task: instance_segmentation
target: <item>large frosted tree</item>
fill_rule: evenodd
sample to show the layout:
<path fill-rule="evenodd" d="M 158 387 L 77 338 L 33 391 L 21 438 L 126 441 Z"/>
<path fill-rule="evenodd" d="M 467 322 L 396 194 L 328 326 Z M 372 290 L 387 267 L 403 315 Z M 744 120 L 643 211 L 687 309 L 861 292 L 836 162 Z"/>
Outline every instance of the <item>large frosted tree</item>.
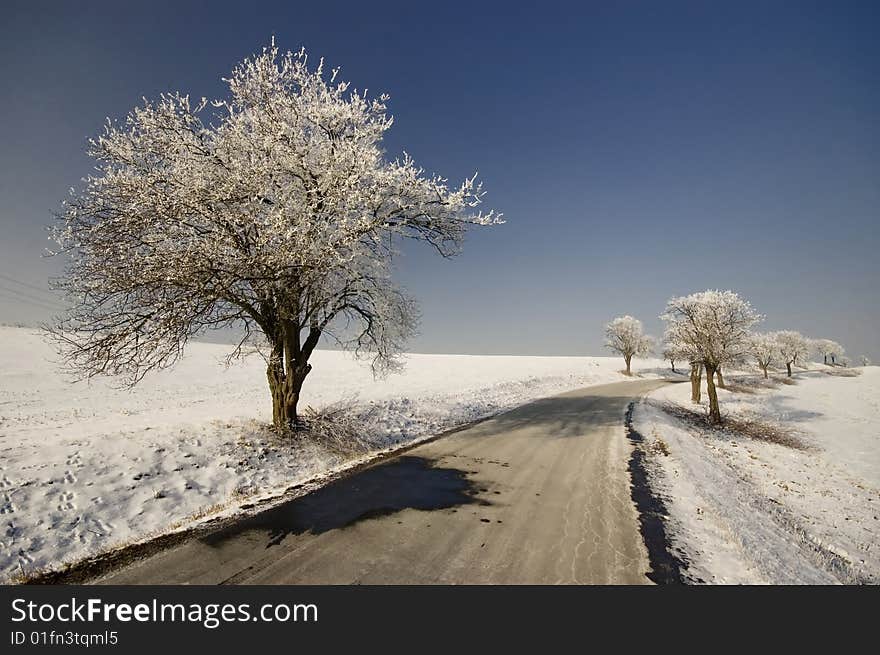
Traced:
<path fill-rule="evenodd" d="M 676 350 L 687 353 L 692 365 L 705 368 L 709 401 L 709 417 L 711 422 L 720 422 L 721 418 L 714 378 L 720 367 L 743 361 L 749 353 L 750 339 L 750 328 L 761 319 L 748 302 L 732 291 L 708 290 L 686 296 L 672 298 L 668 301 L 665 313 L 661 317 L 667 324 L 666 339 Z"/>
<path fill-rule="evenodd" d="M 403 343 L 416 329 L 418 314 L 414 302 L 391 279 L 390 260 L 401 238 L 424 241 L 445 258 L 458 252 L 467 226 L 501 223 L 499 214 L 478 212 L 484 194 L 474 177 L 452 188 L 443 177 L 426 175 L 408 155 L 388 161 L 381 143 L 393 120 L 386 110 L 387 96 L 369 97 L 336 80 L 338 70 L 325 71 L 323 61 L 311 67 L 305 52 L 280 54 L 274 43 L 236 67 L 228 79 L 228 96 L 210 103 L 173 92 L 133 110 L 122 123 L 108 122 L 103 134 L 89 143 L 97 170 L 66 203 L 54 236 L 71 263 L 58 284 L 74 305 L 52 328 L 68 366 L 83 375 L 114 374 L 134 385 L 149 371 L 174 364 L 190 337 L 207 328 L 236 325 L 264 342 L 274 423 L 280 429 L 295 427 L 301 388 L 311 369 L 310 357 L 322 337 L 370 358 L 377 372 L 395 366 Z"/>
<path fill-rule="evenodd" d="M 605 327 L 605 347 L 623 356 L 625 361 L 627 375 L 631 375 L 631 361 L 634 356 L 642 356 L 652 352 L 654 345 L 654 338 L 644 334 L 642 322 L 631 316 L 627 315 L 611 320 Z"/>

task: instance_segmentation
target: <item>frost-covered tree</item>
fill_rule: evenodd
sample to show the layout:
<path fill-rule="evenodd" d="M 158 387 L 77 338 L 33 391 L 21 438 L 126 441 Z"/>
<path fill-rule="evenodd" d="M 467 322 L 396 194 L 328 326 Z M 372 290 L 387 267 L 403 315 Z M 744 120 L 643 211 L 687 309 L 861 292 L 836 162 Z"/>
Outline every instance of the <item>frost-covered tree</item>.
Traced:
<path fill-rule="evenodd" d="M 818 339 L 813 342 L 815 351 L 819 354 L 823 356 L 823 363 L 828 364 L 830 358 L 832 366 L 837 363 L 837 359 L 841 357 L 845 351 L 841 344 L 829 339 Z"/>
<path fill-rule="evenodd" d="M 666 360 L 684 361 L 689 363 L 690 369 L 690 378 L 692 394 L 691 400 L 695 403 L 701 402 L 701 395 L 702 365 L 697 362 L 698 354 L 689 349 L 687 345 L 679 340 L 674 330 L 667 326 L 665 330 L 663 339 L 664 347 L 664 356 Z M 673 362 L 673 371 L 675 370 Z"/>
<path fill-rule="evenodd" d="M 605 347 L 623 356 L 626 364 L 626 374 L 631 376 L 631 361 L 634 356 L 643 356 L 651 352 L 654 346 L 654 339 L 644 333 L 641 321 L 631 316 L 627 315 L 612 320 L 605 327 Z"/>
<path fill-rule="evenodd" d="M 786 366 L 788 378 L 792 376 L 792 366 L 809 354 L 811 350 L 810 340 L 797 331 L 786 330 L 775 333 L 778 350 L 782 361 Z"/>
<path fill-rule="evenodd" d="M 770 332 L 768 333 L 757 333 L 752 335 L 750 339 L 749 348 L 750 352 L 763 372 L 765 379 L 769 377 L 768 372 L 769 367 L 780 358 L 776 333 Z"/>
<path fill-rule="evenodd" d="M 663 338 L 662 355 L 665 361 L 669 361 L 673 372 L 677 372 L 675 364 L 678 362 L 690 362 L 690 353 L 679 344 L 674 342 L 674 335 L 670 334 L 668 330 L 666 330 Z"/>
<path fill-rule="evenodd" d="M 721 418 L 714 378 L 720 366 L 741 362 L 749 353 L 750 328 L 761 319 L 748 302 L 732 291 L 707 290 L 689 295 L 670 299 L 661 318 L 667 323 L 666 335 L 669 343 L 690 354 L 690 360 L 693 365 L 705 368 L 709 401 L 709 417 L 712 422 L 720 422 Z"/>
<path fill-rule="evenodd" d="M 500 223 L 499 214 L 478 212 L 484 193 L 474 177 L 453 188 L 442 177 L 426 175 L 409 156 L 387 160 L 381 143 L 393 120 L 386 110 L 387 97 L 353 91 L 321 62 L 311 67 L 305 52 L 280 54 L 274 43 L 238 65 L 227 80 L 228 95 L 210 103 L 173 92 L 132 110 L 122 123 L 108 121 L 103 134 L 90 142 L 89 154 L 96 160 L 96 171 L 66 203 L 54 236 L 71 263 L 58 285 L 73 302 L 73 308 L 52 327 L 68 366 L 83 375 L 114 374 L 135 385 L 148 371 L 173 365 L 190 338 L 206 328 L 240 325 L 245 336 L 236 352 L 252 337 L 263 342 L 276 428 L 295 427 L 301 388 L 311 369 L 310 357 L 322 337 L 371 359 L 376 373 L 395 367 L 403 344 L 416 328 L 418 315 L 414 301 L 392 282 L 390 260 L 401 238 L 424 241 L 444 257 L 456 254 L 468 226 Z"/>
<path fill-rule="evenodd" d="M 680 361 L 679 354 L 673 349 L 665 345 L 662 351 L 662 355 L 664 360 L 670 363 L 672 372 L 675 373 L 677 372 L 675 364 L 676 364 L 676 361 Z"/>

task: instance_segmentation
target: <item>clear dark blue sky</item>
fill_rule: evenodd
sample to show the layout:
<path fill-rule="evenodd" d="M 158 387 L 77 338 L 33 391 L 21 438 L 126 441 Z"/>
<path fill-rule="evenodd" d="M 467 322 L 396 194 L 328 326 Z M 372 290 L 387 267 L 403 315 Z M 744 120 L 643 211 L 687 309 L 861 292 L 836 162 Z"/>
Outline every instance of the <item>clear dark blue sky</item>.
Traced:
<path fill-rule="evenodd" d="M 98 133 L 106 116 L 121 117 L 143 97 L 174 89 L 208 97 L 222 92 L 220 76 L 275 35 L 281 47 L 323 56 L 357 87 L 391 93 L 390 109 L 397 121 L 386 144 L 391 155 L 408 150 L 424 167 L 456 181 L 478 169 L 489 193 L 487 204 L 506 213 L 508 224 L 474 234 L 457 260 L 442 261 L 426 249 L 406 249 L 399 278 L 422 301 L 424 327 L 412 350 L 431 352 L 558 354 L 600 354 L 602 323 L 621 312 L 640 316 L 655 333 L 667 297 L 707 288 L 737 289 L 768 317 L 765 328 L 792 328 L 842 341 L 850 353 L 880 359 L 880 223 L 880 3 L 675 2 L 543 3 L 521 8 L 512 3 L 118 2 L 4 2 L 0 30 L 0 274 L 41 287 L 57 265 L 40 257 L 51 212 L 90 167 L 84 152 L 86 138 Z M 44 317 L 38 292 L 0 277 L 0 321 L 33 321 Z"/>

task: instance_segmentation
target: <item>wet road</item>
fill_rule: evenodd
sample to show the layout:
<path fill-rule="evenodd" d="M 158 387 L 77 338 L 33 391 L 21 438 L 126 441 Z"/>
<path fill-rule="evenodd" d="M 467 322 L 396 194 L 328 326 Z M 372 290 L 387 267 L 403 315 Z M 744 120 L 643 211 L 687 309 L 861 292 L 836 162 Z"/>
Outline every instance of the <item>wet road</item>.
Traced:
<path fill-rule="evenodd" d="M 587 388 L 529 404 L 336 481 L 312 493 L 154 555 L 103 578 L 102 583 L 122 584 L 235 583 L 261 584 L 590 583 L 646 583 L 649 564 L 630 494 L 627 461 L 630 451 L 622 423 L 629 400 L 664 384 L 657 380 L 624 382 Z"/>

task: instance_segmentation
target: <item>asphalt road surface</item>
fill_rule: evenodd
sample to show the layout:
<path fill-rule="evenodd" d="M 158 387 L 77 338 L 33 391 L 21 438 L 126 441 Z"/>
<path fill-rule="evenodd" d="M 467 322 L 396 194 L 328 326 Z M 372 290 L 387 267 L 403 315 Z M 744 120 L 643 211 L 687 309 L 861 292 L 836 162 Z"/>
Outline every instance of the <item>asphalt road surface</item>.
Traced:
<path fill-rule="evenodd" d="M 630 493 L 627 463 L 631 447 L 624 433 L 624 413 L 630 400 L 664 384 L 653 379 L 596 386 L 533 402 L 335 481 L 318 490 L 141 560 L 100 580 L 112 584 L 248 583 L 253 584 L 322 584 L 583 583 L 628 584 L 648 583 L 649 563 Z"/>

